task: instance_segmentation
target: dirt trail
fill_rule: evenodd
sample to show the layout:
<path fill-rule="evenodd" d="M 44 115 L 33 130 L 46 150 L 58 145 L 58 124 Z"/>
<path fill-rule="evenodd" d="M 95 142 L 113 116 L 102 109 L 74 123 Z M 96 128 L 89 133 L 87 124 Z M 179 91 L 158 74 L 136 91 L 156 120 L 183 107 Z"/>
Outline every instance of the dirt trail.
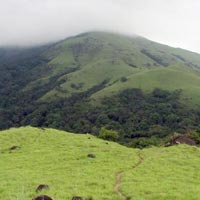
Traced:
<path fill-rule="evenodd" d="M 118 172 L 116 175 L 116 182 L 114 186 L 114 190 L 116 194 L 117 193 L 123 200 L 128 200 L 129 198 L 124 195 L 126 194 L 123 194 L 120 188 L 121 184 L 121 179 L 123 174 L 123 170 L 122 172 Z"/>
<path fill-rule="evenodd" d="M 143 163 L 144 159 L 140 152 L 136 155 L 138 155 L 139 161 L 130 169 L 135 169 L 136 168 Z"/>
<path fill-rule="evenodd" d="M 115 193 L 116 193 L 120 196 L 122 200 L 129 200 L 130 198 L 125 195 L 121 190 L 120 187 L 122 183 L 122 179 L 121 181 L 124 171 L 119 171 L 121 172 L 116 173 L 116 181 L 114 187 L 114 189 Z M 126 171 L 128 171 L 136 168 L 140 165 L 141 165 L 144 160 L 144 159 L 141 154 L 140 151 L 138 154 L 139 160 L 133 167 Z"/>

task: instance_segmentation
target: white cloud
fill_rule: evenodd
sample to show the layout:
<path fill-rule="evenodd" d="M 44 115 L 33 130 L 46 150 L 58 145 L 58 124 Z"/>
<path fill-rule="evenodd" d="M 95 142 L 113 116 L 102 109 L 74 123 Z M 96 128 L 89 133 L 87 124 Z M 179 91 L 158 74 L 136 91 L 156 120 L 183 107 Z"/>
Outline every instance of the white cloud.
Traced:
<path fill-rule="evenodd" d="M 35 44 L 62 39 L 85 31 L 96 30 L 115 31 L 127 34 L 138 34 L 149 38 L 150 39 L 170 45 L 184 48 L 200 52 L 200 38 L 199 40 L 200 30 L 198 22 L 200 15 L 200 0 L 72 0 L 0 0 L 0 45 L 25 44 Z"/>

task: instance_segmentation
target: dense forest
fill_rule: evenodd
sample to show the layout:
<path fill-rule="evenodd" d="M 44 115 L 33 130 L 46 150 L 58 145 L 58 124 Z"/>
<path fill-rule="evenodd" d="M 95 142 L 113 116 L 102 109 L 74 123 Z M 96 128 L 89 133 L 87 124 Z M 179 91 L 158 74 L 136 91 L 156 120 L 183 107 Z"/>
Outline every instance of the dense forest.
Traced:
<path fill-rule="evenodd" d="M 138 89 L 127 89 L 118 94 L 108 98 L 104 98 L 99 105 L 93 105 L 88 98 L 93 92 L 104 86 L 105 83 L 102 84 L 94 87 L 90 90 L 81 94 L 74 94 L 73 97 L 60 99 L 58 101 L 47 104 L 41 103 L 33 103 L 24 98 L 23 101 L 19 101 L 17 106 L 12 106 L 8 109 L 1 110 L 1 115 L 0 125 L 1 129 L 12 127 L 30 125 L 40 127 L 50 127 L 80 133 L 91 133 L 95 135 L 98 135 L 101 129 L 114 130 L 119 134 L 118 142 L 131 146 L 138 147 L 143 147 L 151 145 L 157 145 L 164 144 L 174 132 L 185 134 L 189 132 L 192 136 L 199 137 L 200 125 L 200 110 L 192 110 L 180 103 L 181 90 L 170 92 L 165 90 L 157 89 L 149 93 L 145 93 Z"/>

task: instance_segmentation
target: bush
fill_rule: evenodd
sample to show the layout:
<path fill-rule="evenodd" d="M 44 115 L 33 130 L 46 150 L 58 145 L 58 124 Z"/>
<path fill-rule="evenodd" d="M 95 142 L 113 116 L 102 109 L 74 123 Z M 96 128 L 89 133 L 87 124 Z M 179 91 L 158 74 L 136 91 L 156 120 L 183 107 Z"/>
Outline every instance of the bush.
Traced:
<path fill-rule="evenodd" d="M 121 79 L 121 82 L 126 82 L 128 79 L 125 77 L 121 77 L 120 81 Z"/>
<path fill-rule="evenodd" d="M 198 143 L 196 144 L 200 144 L 200 132 L 198 131 L 193 131 L 189 133 L 189 137 L 190 135 L 192 139 L 193 139 Z"/>
<path fill-rule="evenodd" d="M 112 130 L 109 130 L 105 128 L 101 128 L 100 132 L 99 133 L 98 137 L 105 140 L 113 141 L 117 141 L 119 137 L 119 135 L 116 131 Z"/>
<path fill-rule="evenodd" d="M 134 139 L 127 144 L 127 146 L 131 147 L 138 148 L 142 149 L 147 147 L 156 146 L 160 145 L 160 139 L 156 137 L 147 138 L 143 137 L 144 138 L 140 138 Z"/>

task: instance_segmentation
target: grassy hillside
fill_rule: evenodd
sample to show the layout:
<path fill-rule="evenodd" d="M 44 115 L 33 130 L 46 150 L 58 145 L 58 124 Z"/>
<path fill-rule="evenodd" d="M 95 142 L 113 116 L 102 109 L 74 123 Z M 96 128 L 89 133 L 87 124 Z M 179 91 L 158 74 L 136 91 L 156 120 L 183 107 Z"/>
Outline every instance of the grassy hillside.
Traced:
<path fill-rule="evenodd" d="M 58 97 L 69 96 L 74 93 L 84 92 L 96 85 L 100 84 L 106 80 L 105 90 L 101 90 L 93 95 L 95 99 L 100 97 L 107 96 L 113 92 L 119 92 L 119 90 L 128 88 L 139 87 L 145 90 L 151 90 L 156 87 L 160 87 L 166 89 L 183 89 L 185 96 L 191 100 L 190 102 L 199 104 L 200 97 L 195 94 L 199 93 L 199 75 L 198 71 L 200 70 L 200 56 L 197 54 L 178 49 L 173 48 L 153 42 L 141 37 L 129 37 L 105 33 L 89 33 L 73 38 L 71 38 L 57 45 L 55 50 L 50 50 L 45 56 L 49 57 L 49 53 L 54 55 L 50 63 L 51 65 L 55 66 L 56 70 L 66 69 L 67 66 L 72 66 L 74 65 L 79 67 L 73 72 L 59 77 L 58 81 L 63 82 L 58 86 L 49 91 L 40 98 L 40 101 L 49 101 Z M 127 84 L 123 84 L 121 81 L 121 77 L 125 77 L 129 80 Z M 167 69 L 171 66 L 176 68 L 176 70 L 169 73 Z M 152 70 L 157 69 L 158 76 L 152 74 Z M 196 82 L 191 82 L 194 73 Z M 161 72 L 162 77 L 157 80 Z M 34 85 L 39 82 L 38 81 L 31 83 Z M 180 78 L 183 72 L 184 77 Z M 61 48 L 64 53 L 61 53 Z"/>
<path fill-rule="evenodd" d="M 36 195 L 35 190 L 39 184 L 48 184 L 51 189 L 40 193 L 50 195 L 55 200 L 70 200 L 73 195 L 79 195 L 85 197 L 92 197 L 97 200 L 119 200 L 128 197 L 137 200 L 165 200 L 163 199 L 178 200 L 199 199 L 200 193 L 200 182 L 198 177 L 200 177 L 199 166 L 200 159 L 199 155 L 200 151 L 197 147 L 184 146 L 179 146 L 167 148 L 151 148 L 143 150 L 133 149 L 127 148 L 118 144 L 98 139 L 90 135 L 77 135 L 52 129 L 41 129 L 26 127 L 24 128 L 12 129 L 0 132 L 0 175 L 1 179 L 0 186 L 0 194 L 2 199 L 7 200 L 26 200 L 31 199 Z M 97 158 L 90 158 L 86 156 L 91 153 L 95 154 Z M 11 151 L 12 146 L 20 147 Z"/>
<path fill-rule="evenodd" d="M 101 98 L 115 94 L 128 88 L 139 88 L 146 92 L 151 91 L 155 88 L 161 88 L 161 89 L 173 91 L 177 89 L 181 89 L 183 94 L 182 99 L 183 102 L 188 103 L 188 105 L 192 102 L 193 106 L 196 105 L 200 106 L 200 93 L 197 91 L 200 91 L 200 78 L 199 74 L 186 67 L 182 66 L 174 65 L 176 66 L 172 66 L 165 68 L 157 68 L 149 70 L 141 70 L 140 72 L 127 76 L 127 81 L 125 82 L 119 81 L 116 83 L 107 87 L 96 93 L 92 97 L 93 99 L 98 101 Z"/>
<path fill-rule="evenodd" d="M 145 90 L 151 90 L 156 87 L 168 89 L 183 89 L 184 93 L 187 98 L 191 98 L 191 102 L 198 104 L 200 97 L 195 95 L 199 93 L 199 85 L 198 83 L 200 67 L 200 55 L 195 53 L 180 49 L 173 48 L 168 46 L 156 43 L 141 37 L 131 37 L 109 33 L 97 32 L 91 32 L 72 37 L 45 48 L 37 57 L 33 63 L 38 63 L 35 61 L 41 61 L 37 64 L 32 66 L 28 71 L 23 74 L 27 80 L 26 84 L 21 85 L 20 91 L 26 95 L 33 92 L 36 101 L 41 102 L 45 102 L 54 101 L 62 97 L 69 97 L 75 93 L 85 92 L 95 86 L 105 83 L 103 87 L 106 90 L 102 90 L 93 92 L 93 97 L 100 98 L 113 92 L 117 92 L 123 88 L 140 87 Z M 120 80 L 125 77 L 128 79 L 128 83 L 124 84 Z M 175 70 L 168 73 L 168 68 L 177 68 Z M 161 74 L 162 78 L 158 79 L 156 74 Z M 192 82 L 193 74 L 196 79 Z M 182 72 L 184 77 L 181 78 Z"/>

